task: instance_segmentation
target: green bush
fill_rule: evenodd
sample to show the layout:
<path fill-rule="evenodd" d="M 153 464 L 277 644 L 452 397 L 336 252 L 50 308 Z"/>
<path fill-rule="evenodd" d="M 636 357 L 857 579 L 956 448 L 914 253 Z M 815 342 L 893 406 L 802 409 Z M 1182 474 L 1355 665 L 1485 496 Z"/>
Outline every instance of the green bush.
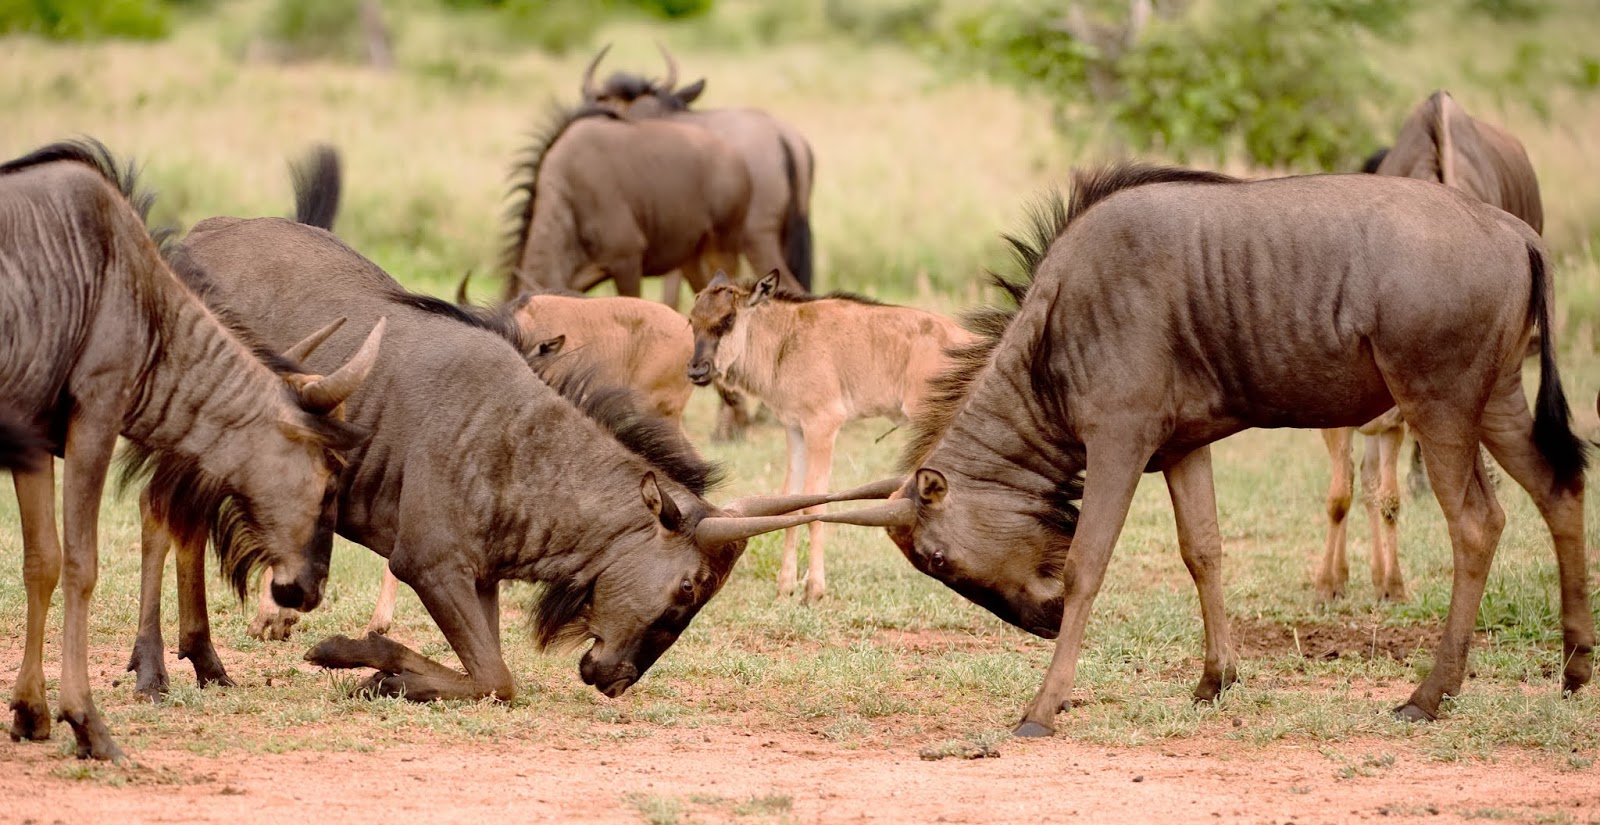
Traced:
<path fill-rule="evenodd" d="M 543 51 L 559 54 L 588 45 L 594 33 L 605 21 L 621 12 L 641 12 L 666 19 L 680 19 L 704 14 L 712 8 L 714 0 L 440 0 L 445 7 L 464 10 L 487 10 L 498 14 L 500 31 L 511 41 L 531 44 Z"/>
<path fill-rule="evenodd" d="M 261 33 L 273 50 L 273 56 L 283 60 L 339 59 L 358 60 L 365 55 L 361 23 L 360 0 L 275 0 L 263 23 Z"/>
<path fill-rule="evenodd" d="M 166 36 L 171 28 L 167 11 L 161 0 L 0 0 L 0 34 L 30 33 L 61 40 L 80 40 L 110 37 L 141 39 L 158 39 Z"/>

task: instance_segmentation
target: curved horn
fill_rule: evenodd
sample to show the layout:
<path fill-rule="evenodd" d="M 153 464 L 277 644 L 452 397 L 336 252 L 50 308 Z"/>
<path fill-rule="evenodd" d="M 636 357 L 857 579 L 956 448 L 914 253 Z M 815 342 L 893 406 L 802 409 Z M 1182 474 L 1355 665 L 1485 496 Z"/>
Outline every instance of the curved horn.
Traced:
<path fill-rule="evenodd" d="M 313 333 L 283 352 L 285 358 L 298 362 L 302 362 L 312 354 L 316 348 L 322 344 L 346 322 L 347 318 L 342 316 Z"/>
<path fill-rule="evenodd" d="M 823 515 L 818 520 L 828 523 L 836 523 L 870 527 L 909 527 L 915 525 L 917 512 L 917 503 L 910 499 L 896 499 L 876 506 Z"/>
<path fill-rule="evenodd" d="M 585 101 L 593 102 L 599 98 L 599 91 L 594 85 L 594 74 L 599 64 L 612 46 L 608 43 L 598 52 L 588 65 L 583 75 L 581 86 L 581 93 Z"/>
<path fill-rule="evenodd" d="M 663 82 L 662 91 L 669 92 L 673 91 L 676 86 L 678 74 L 678 67 L 673 57 L 664 45 L 658 40 L 656 44 L 663 57 L 667 67 L 667 75 Z"/>
<path fill-rule="evenodd" d="M 301 398 L 304 406 L 309 410 L 320 412 L 332 411 L 342 403 L 360 386 L 375 365 L 386 326 L 386 317 L 380 317 L 362 346 L 348 362 L 333 373 L 310 383 L 301 390 Z"/>
<path fill-rule="evenodd" d="M 916 503 L 908 499 L 898 499 L 878 506 L 837 513 L 777 515 L 748 517 L 724 516 L 703 518 L 696 526 L 694 540 L 701 549 L 710 550 L 729 543 L 765 533 L 818 521 L 872 527 L 911 526 L 916 520 Z"/>
<path fill-rule="evenodd" d="M 885 499 L 901 488 L 905 481 L 904 477 L 885 479 L 848 490 L 832 493 L 747 496 L 729 503 L 722 509 L 729 515 L 735 517 L 750 517 L 773 516 L 791 512 L 800 509 L 835 502 L 875 499 Z"/>

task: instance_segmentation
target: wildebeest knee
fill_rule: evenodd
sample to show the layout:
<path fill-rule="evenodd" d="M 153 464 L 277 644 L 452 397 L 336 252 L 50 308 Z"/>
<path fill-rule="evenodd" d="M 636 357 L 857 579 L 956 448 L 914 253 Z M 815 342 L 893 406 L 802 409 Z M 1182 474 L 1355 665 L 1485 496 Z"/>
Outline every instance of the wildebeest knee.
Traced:
<path fill-rule="evenodd" d="M 1397 523 L 1401 505 L 1400 496 L 1395 492 L 1384 492 L 1378 498 L 1379 511 L 1384 522 L 1391 526 Z"/>
<path fill-rule="evenodd" d="M 1351 503 L 1351 495 L 1347 493 L 1330 495 L 1327 502 L 1327 513 L 1331 521 L 1338 523 L 1344 521 L 1348 513 Z"/>

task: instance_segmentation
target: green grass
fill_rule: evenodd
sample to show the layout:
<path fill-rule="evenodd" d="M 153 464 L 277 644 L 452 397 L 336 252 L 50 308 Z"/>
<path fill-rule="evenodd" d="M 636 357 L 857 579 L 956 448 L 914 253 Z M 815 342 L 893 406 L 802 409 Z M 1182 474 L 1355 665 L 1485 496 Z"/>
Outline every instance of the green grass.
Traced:
<path fill-rule="evenodd" d="M 526 585 L 509 589 L 504 650 L 520 692 L 511 704 L 346 699 L 352 676 L 319 672 L 299 658 L 315 639 L 363 628 L 378 588 L 383 560 L 341 540 L 325 605 L 302 620 L 291 643 L 260 644 L 244 635 L 249 613 L 213 581 L 214 632 L 237 689 L 198 691 L 187 665 L 169 658 L 175 690 L 161 707 L 139 702 L 123 672 L 137 614 L 137 515 L 131 501 L 109 501 L 102 517 L 101 578 L 92 613 L 93 688 L 125 748 L 182 747 L 201 753 L 366 750 L 397 742 L 612 741 L 718 728 L 798 733 L 858 749 L 998 741 L 1039 682 L 1051 645 L 1013 630 L 912 569 L 879 531 L 836 527 L 830 543 L 829 598 L 815 609 L 774 597 L 780 536 L 756 538 L 728 585 L 639 685 L 615 702 L 580 684 L 576 653 L 540 654 L 522 629 Z M 86 131 L 146 160 L 165 215 L 189 223 L 212 214 L 284 215 L 291 202 L 283 158 L 313 140 L 332 140 L 344 150 L 348 175 L 340 233 L 413 288 L 449 295 L 461 271 L 490 269 L 500 234 L 505 171 L 549 96 L 571 96 L 587 54 L 557 59 L 512 48 L 478 24 L 417 15 L 404 23 L 398 70 L 385 76 L 342 65 L 279 67 L 239 62 L 233 48 L 263 6 L 256 1 L 183 25 L 168 44 L 53 45 L 27 38 L 0 39 L 0 155 L 10 157 L 53 139 Z M 1219 737 L 1252 746 L 1376 739 L 1375 758 L 1404 747 L 1441 760 L 1493 758 L 1503 748 L 1525 749 L 1582 770 L 1600 748 L 1600 691 L 1559 698 L 1554 566 L 1544 529 L 1521 491 L 1501 489 L 1509 521 L 1489 585 L 1471 679 L 1439 725 L 1404 726 L 1387 715 L 1431 664 L 1427 648 L 1403 660 L 1349 655 L 1326 661 L 1276 649 L 1243 661 L 1244 682 L 1215 705 L 1193 706 L 1187 696 L 1200 671 L 1199 609 L 1175 546 L 1171 510 L 1159 477 L 1142 485 L 1091 620 L 1072 713 L 1061 718 L 1061 735 L 1086 744 L 1133 745 L 1180 738 Z M 895 48 L 826 41 L 771 44 L 716 40 L 717 19 L 669 32 L 686 74 L 712 78 L 707 104 L 763 104 L 800 124 L 816 147 L 819 173 L 815 201 L 820 283 L 951 311 L 977 302 L 976 269 L 1003 262 L 997 233 L 1018 226 L 1026 199 L 1080 162 L 1117 154 L 1116 147 L 1074 144 L 1051 133 L 1047 105 L 982 81 L 951 76 Z M 1402 562 L 1413 599 L 1404 605 L 1375 604 L 1366 581 L 1364 513 L 1353 516 L 1351 597 L 1329 608 L 1315 605 L 1308 578 L 1321 544 L 1328 463 L 1313 432 L 1250 432 L 1218 445 L 1215 455 L 1230 614 L 1239 622 L 1437 627 L 1449 595 L 1450 554 L 1437 506 L 1408 499 L 1402 517 Z M 1539 165 L 1559 256 L 1562 365 L 1581 433 L 1600 432 L 1590 401 L 1600 387 L 1595 328 L 1600 298 L 1600 266 L 1588 241 L 1597 217 L 1600 101 L 1573 97 L 1557 121 L 1528 118 L 1518 104 L 1461 85 L 1451 87 L 1474 111 L 1514 125 Z M 778 489 L 784 462 L 781 432 L 767 425 L 742 445 L 704 447 L 732 471 L 717 500 Z M 906 433 L 872 421 L 847 427 L 836 455 L 835 488 L 886 475 Z M 394 636 L 452 665 L 456 661 L 413 595 L 403 591 Z M 654 71 L 653 28 L 631 22 L 606 29 L 616 63 Z M 0 579 L 0 644 L 19 662 L 25 601 L 18 575 Z M 1423 41 L 1395 64 L 1435 66 L 1405 76 L 1419 87 L 1436 83 L 1464 44 Z M 19 570 L 21 553 L 14 499 L 0 494 L 0 569 Z M 690 817 L 700 802 L 637 796 L 629 803 L 654 822 Z M 700 394 L 688 413 L 691 435 L 707 445 L 714 400 Z M 60 617 L 58 594 L 47 653 L 54 692 Z M 733 801 L 769 818 L 787 816 L 780 802 Z M 72 769 L 72 778 L 115 783 L 122 773 Z M 1596 24 L 1575 17 L 1567 27 L 1574 41 Z M 169 580 L 166 639 L 177 639 Z M 493 279 L 480 277 L 474 294 L 490 296 Z"/>

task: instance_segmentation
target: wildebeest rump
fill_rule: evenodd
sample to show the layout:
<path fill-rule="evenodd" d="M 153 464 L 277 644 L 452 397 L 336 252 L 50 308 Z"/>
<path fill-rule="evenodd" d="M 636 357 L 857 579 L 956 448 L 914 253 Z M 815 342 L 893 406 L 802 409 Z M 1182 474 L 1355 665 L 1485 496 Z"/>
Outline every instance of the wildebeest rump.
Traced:
<path fill-rule="evenodd" d="M 1205 633 L 1205 665 L 1195 696 L 1208 700 L 1236 678 L 1235 657 L 1222 604 L 1221 549 L 1208 444 L 1249 427 L 1331 427 L 1359 425 L 1396 404 L 1423 443 L 1437 498 L 1445 514 L 1455 555 L 1451 600 L 1433 669 L 1398 711 L 1407 719 L 1433 718 L 1443 696 L 1459 691 L 1485 578 L 1505 520 L 1478 454 L 1480 441 L 1532 497 L 1553 534 L 1561 584 L 1564 686 L 1574 690 L 1590 681 L 1594 631 L 1586 593 L 1583 509 L 1585 450 L 1571 430 L 1548 329 L 1552 291 L 1543 244 L 1528 224 L 1449 187 L 1374 175 L 1334 175 L 1245 182 L 1214 174 L 1125 164 L 1078 176 L 1069 209 L 1056 200 L 1030 242 L 1018 242 L 1032 277 L 1013 319 L 989 317 L 992 336 L 963 353 L 915 423 L 902 496 L 877 513 L 912 564 L 1016 625 L 1058 641 L 1047 675 L 1016 732 L 1045 735 L 1070 694 L 1085 623 L 1142 471 L 1164 472 L 1175 509 L 1180 552 L 1198 587 Z M 1520 358 L 1534 326 L 1544 329 L 1536 417 L 1523 396 Z M 1070 509 L 1074 480 L 1083 471 L 1081 517 Z"/>
<path fill-rule="evenodd" d="M 724 583 L 748 536 L 815 518 L 777 515 L 817 501 L 748 500 L 720 510 L 701 497 L 717 474 L 679 438 L 676 428 L 638 412 L 626 393 L 579 386 L 568 391 L 585 409 L 537 379 L 501 329 L 448 303 L 408 293 L 378 268 L 323 230 L 280 219 L 214 218 L 197 225 L 182 247 L 211 273 L 220 299 L 270 341 L 292 341 L 337 315 L 358 323 L 381 314 L 391 318 L 385 347 L 367 386 L 345 405 L 350 421 L 371 426 L 373 439 L 352 454 L 339 482 L 338 533 L 386 557 L 394 574 L 415 590 L 468 671 L 464 676 L 381 636 L 328 639 L 307 657 L 329 667 L 374 667 L 371 689 L 416 700 L 513 696 L 514 682 L 499 653 L 499 581 L 509 578 L 544 583 L 531 613 L 540 643 L 595 639 L 579 666 L 583 680 L 609 695 L 620 695 L 650 667 Z M 309 363 L 336 356 L 354 344 L 344 332 L 335 333 Z"/>
<path fill-rule="evenodd" d="M 277 566 L 274 594 L 286 604 L 310 608 L 319 602 L 328 567 L 311 542 L 328 473 L 325 452 L 354 446 L 363 432 L 324 417 L 364 378 L 368 364 L 352 364 L 320 380 L 238 341 L 172 274 L 132 205 L 149 203 L 135 193 L 133 172 L 120 170 L 103 145 L 85 142 L 55 144 L 0 166 L 0 392 L 24 425 L 48 438 L 51 450 L 65 458 L 62 524 L 66 541 L 57 543 L 53 460 L 14 475 L 22 525 L 28 606 L 26 647 L 12 702 L 12 738 L 46 739 L 50 726 L 42 666 L 43 631 L 51 594 L 65 569 L 60 717 L 73 727 L 80 756 L 115 760 L 122 756 L 89 696 L 87 608 L 97 577 L 97 518 L 102 489 L 118 434 L 134 444 L 151 473 L 151 501 L 165 524 L 188 536 L 216 532 L 221 553 L 243 560 L 268 560 Z"/>
<path fill-rule="evenodd" d="M 594 73 L 609 46 L 601 50 L 586 68 L 581 87 L 584 102 L 626 114 L 630 117 L 661 117 L 698 126 L 717 136 L 741 155 L 750 172 L 752 191 L 744 232 L 747 255 L 758 273 L 768 271 L 755 262 L 773 258 L 773 250 L 755 248 L 765 244 L 780 243 L 787 273 L 793 276 L 793 285 L 806 292 L 812 288 L 813 250 L 809 213 L 815 163 L 810 145 L 795 127 L 763 110 L 751 108 L 692 110 L 688 108 L 705 89 L 705 79 L 677 88 L 677 65 L 665 48 L 661 49 L 669 73 L 662 81 L 653 81 L 632 73 L 614 72 L 603 85 L 595 86 Z"/>
<path fill-rule="evenodd" d="M 743 230 L 751 192 L 750 174 L 736 152 L 707 131 L 667 120 L 628 120 L 600 108 L 586 107 L 556 114 L 544 138 L 529 150 L 513 192 L 513 229 L 503 260 L 507 273 L 506 300 L 526 291 L 561 288 L 584 291 L 607 279 L 614 280 L 620 295 L 639 297 L 642 278 L 685 268 L 695 289 L 703 287 L 717 269 L 734 269 L 744 241 Z"/>
<path fill-rule="evenodd" d="M 811 297 L 781 289 L 776 270 L 750 286 L 731 282 L 721 273 L 697 296 L 689 317 L 694 336 L 693 359 L 687 366 L 689 378 L 701 384 L 719 381 L 764 403 L 787 430 L 788 465 L 784 493 L 820 493 L 829 487 L 835 441 L 842 425 L 853 420 L 883 416 L 902 423 L 918 412 L 931 378 L 950 365 L 944 350 L 969 342 L 972 336 L 952 320 L 920 309 L 889 305 L 845 293 Z M 809 567 L 804 598 L 813 603 L 825 594 L 823 525 L 815 521 L 810 528 Z M 780 595 L 789 596 L 797 585 L 797 529 L 786 529 L 777 586 Z"/>

